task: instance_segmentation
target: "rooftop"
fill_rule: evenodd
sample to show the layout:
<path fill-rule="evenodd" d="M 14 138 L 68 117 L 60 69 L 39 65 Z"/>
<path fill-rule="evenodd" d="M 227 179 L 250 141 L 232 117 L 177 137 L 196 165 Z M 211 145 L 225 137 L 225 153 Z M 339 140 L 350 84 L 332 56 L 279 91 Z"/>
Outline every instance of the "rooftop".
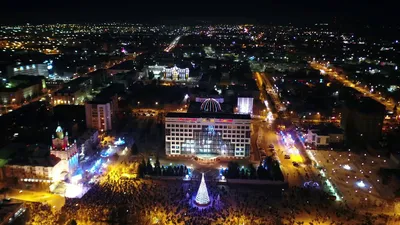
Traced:
<path fill-rule="evenodd" d="M 23 203 L 19 202 L 14 201 L 16 200 L 10 200 L 12 201 L 8 203 L 4 203 L 4 202 L 0 204 L 0 219 L 1 217 L 0 223 L 3 224 L 7 224 L 11 221 L 8 221 L 8 217 L 9 219 L 9 216 L 14 216 L 14 215 L 19 209 L 23 207 Z M 7 221 L 3 221 L 6 220 L 7 220 Z"/>
<path fill-rule="evenodd" d="M 343 129 L 337 127 L 331 124 L 323 124 L 319 125 L 313 125 L 308 128 L 311 130 L 312 130 L 319 135 L 326 135 L 326 136 L 330 134 L 342 134 L 344 133 Z"/>
<path fill-rule="evenodd" d="M 80 85 L 87 81 L 91 79 L 90 77 L 81 77 L 74 79 L 69 82 L 65 84 L 63 88 L 55 92 L 55 95 L 60 94 L 69 93 L 73 93 L 77 91 L 81 88 Z"/>
<path fill-rule="evenodd" d="M 134 69 L 134 62 L 133 60 L 129 60 L 127 61 L 126 61 L 122 63 L 116 65 L 108 69 L 111 70 L 130 70 Z"/>
<path fill-rule="evenodd" d="M 362 98 L 352 99 L 346 101 L 346 106 L 350 109 L 356 110 L 362 113 L 367 114 L 385 113 L 386 107 L 380 103 L 370 98 L 366 97 L 360 97 Z"/>
<path fill-rule="evenodd" d="M 20 143 L 11 143 L 5 147 L 0 150 L 0 162 L 1 166 L 6 164 L 15 165 L 24 165 L 43 166 L 47 167 L 49 166 L 53 166 L 58 163 L 60 159 L 50 156 L 50 151 L 47 145 L 38 145 L 40 144 L 32 145 L 27 145 Z"/>
<path fill-rule="evenodd" d="M 206 113 L 208 112 L 200 113 L 181 113 L 169 112 L 171 113 L 167 113 L 166 117 L 175 118 L 183 117 L 184 118 L 207 118 L 226 119 L 246 119 L 250 120 L 251 119 L 250 115 L 243 114 L 239 114 L 221 113 Z"/>

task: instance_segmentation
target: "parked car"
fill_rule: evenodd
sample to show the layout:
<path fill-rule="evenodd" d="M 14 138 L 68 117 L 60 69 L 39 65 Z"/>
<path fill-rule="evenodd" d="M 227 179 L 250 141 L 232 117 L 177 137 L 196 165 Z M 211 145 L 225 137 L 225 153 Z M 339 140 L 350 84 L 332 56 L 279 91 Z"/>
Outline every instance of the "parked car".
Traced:
<path fill-rule="evenodd" d="M 290 155 L 286 154 L 285 154 L 284 158 L 286 159 L 290 159 Z"/>
<path fill-rule="evenodd" d="M 271 144 L 270 143 L 269 148 L 274 148 L 274 146 L 275 145 Z"/>
<path fill-rule="evenodd" d="M 300 166 L 299 163 L 295 162 L 292 162 L 293 166 L 298 167 Z"/>

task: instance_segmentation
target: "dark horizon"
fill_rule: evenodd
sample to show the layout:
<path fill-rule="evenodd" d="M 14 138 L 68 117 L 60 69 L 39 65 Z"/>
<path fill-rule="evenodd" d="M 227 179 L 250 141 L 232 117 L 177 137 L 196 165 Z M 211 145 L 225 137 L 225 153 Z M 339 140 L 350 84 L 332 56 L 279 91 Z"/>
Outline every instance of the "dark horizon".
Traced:
<path fill-rule="evenodd" d="M 210 21 L 212 23 L 226 23 L 283 24 L 294 24 L 298 25 L 320 23 L 335 23 L 339 25 L 354 24 L 389 24 L 394 25 L 398 23 L 395 19 L 395 8 L 384 4 L 369 4 L 345 3 L 341 4 L 293 2 L 285 4 L 268 2 L 233 4 L 213 3 L 215 4 L 177 3 L 164 4 L 136 3 L 129 1 L 120 1 L 116 4 L 112 5 L 91 1 L 83 3 L 76 1 L 68 1 L 68 3 L 42 1 L 40 2 L 6 2 L 2 4 L 3 11 L 0 17 L 1 24 L 41 23 L 45 24 L 64 23 L 88 23 L 117 22 L 163 24 L 180 24 L 195 23 L 202 20 Z"/>

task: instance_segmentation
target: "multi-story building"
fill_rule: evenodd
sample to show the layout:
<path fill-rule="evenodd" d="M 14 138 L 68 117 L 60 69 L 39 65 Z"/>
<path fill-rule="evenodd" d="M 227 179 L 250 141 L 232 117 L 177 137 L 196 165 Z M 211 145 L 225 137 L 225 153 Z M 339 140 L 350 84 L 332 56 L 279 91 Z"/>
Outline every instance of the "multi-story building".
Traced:
<path fill-rule="evenodd" d="M 92 101 L 90 101 L 85 103 L 85 108 L 86 120 L 87 128 L 96 129 L 101 132 L 111 130 L 113 126 L 114 119 L 116 115 L 118 108 L 118 98 L 115 91 L 115 85 L 112 85 L 102 90 Z"/>
<path fill-rule="evenodd" d="M 343 143 L 344 139 L 344 133 L 342 129 L 332 126 L 323 125 L 319 126 L 311 127 L 308 131 L 305 137 L 306 138 L 305 142 L 312 145 L 316 147 L 323 146 L 327 146 L 334 143 Z"/>
<path fill-rule="evenodd" d="M 85 99 L 89 94 L 91 90 L 92 86 L 92 79 L 89 77 L 79 77 L 65 84 L 63 88 L 55 92 L 53 96 L 52 97 L 52 104 L 54 105 L 65 104 L 72 105 L 76 105 L 83 104 Z"/>
<path fill-rule="evenodd" d="M 11 77 L 17 75 L 39 76 L 42 76 L 49 77 L 48 66 L 47 64 L 31 64 L 29 65 L 13 65 L 8 67 L 7 70 L 8 76 Z"/>
<path fill-rule="evenodd" d="M 76 140 L 73 144 L 69 143 L 68 132 L 64 134 L 63 130 L 59 125 L 56 130 L 56 137 L 52 136 L 52 146 L 50 152 L 50 154 L 60 159 L 61 166 L 63 169 L 63 171 L 67 171 L 71 176 L 73 172 L 78 166 L 78 148 L 76 144 Z"/>
<path fill-rule="evenodd" d="M 10 79 L 10 83 L 4 88 L 0 88 L 0 96 L 1 104 L 22 104 L 25 100 L 29 100 L 32 98 L 42 94 L 42 91 L 45 87 L 44 77 L 36 77 L 22 76 L 18 75 Z"/>
<path fill-rule="evenodd" d="M 154 77 L 152 78 L 157 79 L 169 81 L 187 81 L 189 78 L 189 72 L 190 72 L 189 68 L 180 68 L 176 66 L 171 67 L 159 65 L 154 65 L 152 66 L 148 66 L 145 70 L 145 75 L 146 73 L 148 78 L 149 77 L 149 73 L 153 73 Z"/>
<path fill-rule="evenodd" d="M 253 98 L 251 97 L 238 97 L 237 102 L 237 109 L 239 114 L 252 114 L 253 112 Z"/>
<path fill-rule="evenodd" d="M 217 101 L 213 99 L 206 99 L 201 106 L 201 112 L 197 113 L 167 113 L 165 121 L 165 130 L 166 152 L 167 156 L 184 156 L 205 158 L 212 157 L 229 157 L 244 158 L 250 156 L 250 146 L 251 120 L 250 115 L 227 113 L 221 112 L 221 107 Z"/>
<path fill-rule="evenodd" d="M 175 66 L 173 67 L 168 67 L 164 69 L 163 73 L 164 77 L 161 77 L 161 79 L 166 80 L 183 81 L 187 81 L 189 78 L 189 68 L 179 68 Z"/>
<path fill-rule="evenodd" d="M 107 131 L 112 129 L 112 120 L 113 114 L 111 108 L 112 110 L 112 103 L 108 101 L 90 101 L 85 104 L 86 123 L 88 128 L 96 129 L 102 132 Z"/>
<path fill-rule="evenodd" d="M 48 146 L 35 145 L 27 147 L 23 146 L 25 149 L 14 147 L 10 150 L 14 152 L 12 157 L 2 169 L 5 178 L 16 178 L 21 182 L 34 183 L 38 182 L 49 183 L 55 182 L 63 180 L 68 176 L 72 175 L 78 166 L 78 150 L 75 143 L 70 144 L 68 138 L 68 133 L 63 131 L 59 125 L 56 130 L 56 137 L 53 136 L 52 145 L 49 149 Z M 50 156 L 48 156 L 49 151 L 50 151 Z M 27 157 L 19 155 L 22 154 Z"/>

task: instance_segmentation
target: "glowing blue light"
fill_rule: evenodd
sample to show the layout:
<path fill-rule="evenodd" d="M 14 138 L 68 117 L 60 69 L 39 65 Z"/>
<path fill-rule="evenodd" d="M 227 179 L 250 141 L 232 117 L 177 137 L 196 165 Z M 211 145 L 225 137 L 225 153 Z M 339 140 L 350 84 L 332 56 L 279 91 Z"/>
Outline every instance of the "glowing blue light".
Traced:
<path fill-rule="evenodd" d="M 346 165 L 343 166 L 343 168 L 347 170 L 351 170 L 351 167 L 350 166 L 346 164 Z"/>
<path fill-rule="evenodd" d="M 109 147 L 107 150 L 103 150 L 100 155 L 102 156 L 100 157 L 106 158 L 114 154 L 115 154 L 115 149 L 110 146 Z"/>
<path fill-rule="evenodd" d="M 100 159 L 96 161 L 94 165 L 90 168 L 89 172 L 92 173 L 94 173 L 100 168 L 101 164 L 101 159 Z"/>
<path fill-rule="evenodd" d="M 362 188 L 366 187 L 366 185 L 363 181 L 359 181 L 358 183 L 357 181 L 357 186 Z"/>
<path fill-rule="evenodd" d="M 118 140 L 114 142 L 114 146 L 115 145 L 119 146 L 125 144 L 125 141 L 120 138 Z"/>

